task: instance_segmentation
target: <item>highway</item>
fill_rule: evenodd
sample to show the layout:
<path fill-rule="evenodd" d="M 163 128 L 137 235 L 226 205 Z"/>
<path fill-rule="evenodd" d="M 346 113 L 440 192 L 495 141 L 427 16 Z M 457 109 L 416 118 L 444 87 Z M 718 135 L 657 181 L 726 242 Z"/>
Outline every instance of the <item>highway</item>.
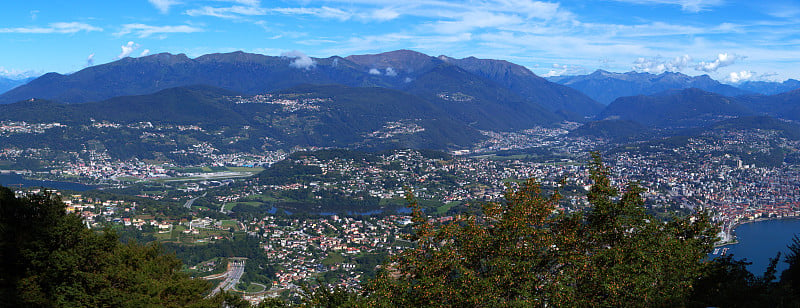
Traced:
<path fill-rule="evenodd" d="M 234 288 L 239 282 L 244 272 L 246 259 L 233 258 L 229 260 L 228 266 L 228 270 L 225 274 L 225 280 L 220 283 L 212 292 L 209 296 L 213 296 L 222 290 L 229 290 Z"/>
<path fill-rule="evenodd" d="M 206 193 L 202 194 L 204 195 L 194 198 L 193 198 L 187 201 L 183 206 L 190 209 L 194 201 L 202 197 L 204 197 L 208 194 Z"/>

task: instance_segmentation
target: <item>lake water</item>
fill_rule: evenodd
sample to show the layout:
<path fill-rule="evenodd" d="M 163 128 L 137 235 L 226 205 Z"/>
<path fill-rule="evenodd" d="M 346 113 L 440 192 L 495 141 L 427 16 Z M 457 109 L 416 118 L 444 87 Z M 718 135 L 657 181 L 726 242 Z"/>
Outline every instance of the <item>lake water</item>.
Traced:
<path fill-rule="evenodd" d="M 97 188 L 98 187 L 76 183 L 68 182 L 33 180 L 27 179 L 20 175 L 11 173 L 13 174 L 0 174 L 0 186 L 11 187 L 13 184 L 15 188 L 20 184 L 24 187 L 42 187 L 62 190 L 85 191 Z"/>
<path fill-rule="evenodd" d="M 772 220 L 749 223 L 738 226 L 735 231 L 738 240 L 737 244 L 723 246 L 729 248 L 727 254 L 733 254 L 735 259 L 740 259 L 745 258 L 752 263 L 747 269 L 757 275 L 763 274 L 769 263 L 769 259 L 774 257 L 779 250 L 782 254 L 781 259 L 777 266 L 777 272 L 776 274 L 779 278 L 781 272 L 787 268 L 787 264 L 782 261 L 785 255 L 788 251 L 787 245 L 790 244 L 794 234 L 800 233 L 800 219 L 782 219 L 780 220 Z"/>

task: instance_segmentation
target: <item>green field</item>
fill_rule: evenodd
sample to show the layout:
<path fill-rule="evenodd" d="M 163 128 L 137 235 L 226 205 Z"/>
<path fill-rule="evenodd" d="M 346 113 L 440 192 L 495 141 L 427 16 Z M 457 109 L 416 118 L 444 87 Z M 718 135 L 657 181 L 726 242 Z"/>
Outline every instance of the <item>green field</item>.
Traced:
<path fill-rule="evenodd" d="M 437 208 L 435 213 L 438 215 L 443 215 L 449 211 L 453 206 L 457 206 L 463 203 L 460 201 L 450 201 L 452 202 L 448 202 L 441 206 Z"/>
<path fill-rule="evenodd" d="M 247 293 L 256 293 L 266 291 L 266 288 L 262 285 L 255 283 L 250 283 L 247 289 L 248 290 L 243 290 Z"/>
<path fill-rule="evenodd" d="M 339 264 L 343 263 L 345 261 L 344 257 L 340 254 L 336 252 L 330 252 L 327 257 L 323 260 L 322 259 L 322 264 L 328 266 Z"/>
<path fill-rule="evenodd" d="M 272 197 L 274 196 L 262 195 L 251 195 L 244 199 L 247 200 L 251 200 L 263 202 L 268 202 L 266 203 L 278 201 L 279 199 Z"/>

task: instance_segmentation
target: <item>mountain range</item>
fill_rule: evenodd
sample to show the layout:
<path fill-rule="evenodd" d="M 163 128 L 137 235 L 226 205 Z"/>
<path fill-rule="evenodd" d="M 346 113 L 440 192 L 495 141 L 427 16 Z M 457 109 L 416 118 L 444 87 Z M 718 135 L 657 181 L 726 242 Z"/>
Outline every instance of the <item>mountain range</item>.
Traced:
<path fill-rule="evenodd" d="M 0 95 L 0 104 L 35 98 L 71 103 L 99 101 L 119 96 L 146 94 L 169 88 L 193 85 L 207 85 L 251 95 L 260 94 L 304 84 L 339 84 L 354 87 L 381 87 L 401 90 L 428 87 L 422 82 L 457 84 L 467 79 L 472 79 L 485 89 L 476 90 L 476 94 L 494 92 L 493 96 L 475 98 L 497 100 L 498 104 L 517 104 L 522 102 L 535 107 L 521 110 L 526 112 L 541 109 L 564 115 L 569 114 L 580 117 L 594 113 L 602 107 L 584 95 L 575 90 L 545 81 L 523 67 L 503 61 L 484 60 L 488 63 L 502 63 L 502 68 L 514 77 L 503 79 L 505 74 L 497 74 L 497 69 L 484 70 L 471 64 L 473 59 L 463 61 L 442 57 L 436 58 L 406 49 L 382 54 L 324 58 L 276 57 L 239 52 L 206 55 L 192 59 L 182 54 L 176 55 L 165 53 L 137 58 L 127 58 L 106 64 L 90 67 L 68 75 L 49 73 L 26 84 Z M 539 117 L 549 122 L 563 118 L 548 114 Z M 430 73 L 437 74 L 437 81 L 425 76 Z M 432 93 L 447 95 L 447 89 L 442 87 L 442 93 Z M 484 77 L 475 72 L 486 72 Z M 522 88 L 516 84 L 526 84 Z"/>
<path fill-rule="evenodd" d="M 12 79 L 8 78 L 0 77 L 0 93 L 4 93 L 12 89 L 25 84 L 29 82 L 34 79 L 36 79 L 34 77 L 18 79 Z"/>
<path fill-rule="evenodd" d="M 730 85 L 722 84 L 706 75 L 692 77 L 680 73 L 666 72 L 657 75 L 648 73 L 631 72 L 623 73 L 614 73 L 602 70 L 598 70 L 588 75 L 549 77 L 548 80 L 573 88 L 604 104 L 608 104 L 620 97 L 656 94 L 667 90 L 695 88 L 727 96 L 735 96 L 756 93 L 741 89 Z"/>
<path fill-rule="evenodd" d="M 89 67 L 68 75 L 49 73 L 0 95 L 0 119 L 39 122 L 84 123 L 91 121 L 134 123 L 145 121 L 180 125 L 197 124 L 212 127 L 248 127 L 237 140 L 251 140 L 250 148 L 262 146 L 256 140 L 273 140 L 273 144 L 346 147 L 407 147 L 441 149 L 465 148 L 485 138 L 480 131 L 514 131 L 539 126 L 551 126 L 566 120 L 587 124 L 575 134 L 627 138 L 647 135 L 651 129 L 677 129 L 706 126 L 725 119 L 761 115 L 800 121 L 800 89 L 772 95 L 758 94 L 714 81 L 707 75 L 692 77 L 677 73 L 652 74 L 631 72 L 622 74 L 599 71 L 583 76 L 541 78 L 526 68 L 506 61 L 470 57 L 459 59 L 444 56 L 432 57 L 409 49 L 377 54 L 322 58 L 299 56 L 274 57 L 240 52 L 206 55 L 195 58 L 165 53 L 137 58 L 126 58 L 106 64 Z M 778 85 L 742 83 L 767 88 L 791 87 L 796 83 L 790 80 Z"/>
<path fill-rule="evenodd" d="M 743 90 L 749 91 L 766 95 L 773 95 L 788 92 L 796 89 L 800 89 L 800 81 L 793 79 L 789 79 L 782 82 L 751 81 L 746 81 L 738 84 L 735 86 Z"/>

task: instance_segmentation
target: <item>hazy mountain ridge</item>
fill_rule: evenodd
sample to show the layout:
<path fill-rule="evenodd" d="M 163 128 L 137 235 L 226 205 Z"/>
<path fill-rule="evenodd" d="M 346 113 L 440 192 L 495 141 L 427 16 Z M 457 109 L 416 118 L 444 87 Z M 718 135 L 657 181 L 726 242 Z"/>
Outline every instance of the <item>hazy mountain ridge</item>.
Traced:
<path fill-rule="evenodd" d="M 666 72 L 657 75 L 648 73 L 631 72 L 623 73 L 615 73 L 598 70 L 588 75 L 568 76 L 549 77 L 548 80 L 567 86 L 582 92 L 601 103 L 608 104 L 621 97 L 654 94 L 673 89 L 681 89 L 696 88 L 727 96 L 736 96 L 754 93 L 724 84 L 722 84 L 706 75 L 692 77 L 680 73 Z"/>
<path fill-rule="evenodd" d="M 19 86 L 26 84 L 32 80 L 36 78 L 34 77 L 19 79 L 15 79 L 0 77 L 0 94 L 4 93 Z"/>
<path fill-rule="evenodd" d="M 782 82 L 754 81 L 748 81 L 737 84 L 736 86 L 741 89 L 749 91 L 766 95 L 773 95 L 788 92 L 793 90 L 800 89 L 800 81 L 793 79 L 789 79 Z"/>

